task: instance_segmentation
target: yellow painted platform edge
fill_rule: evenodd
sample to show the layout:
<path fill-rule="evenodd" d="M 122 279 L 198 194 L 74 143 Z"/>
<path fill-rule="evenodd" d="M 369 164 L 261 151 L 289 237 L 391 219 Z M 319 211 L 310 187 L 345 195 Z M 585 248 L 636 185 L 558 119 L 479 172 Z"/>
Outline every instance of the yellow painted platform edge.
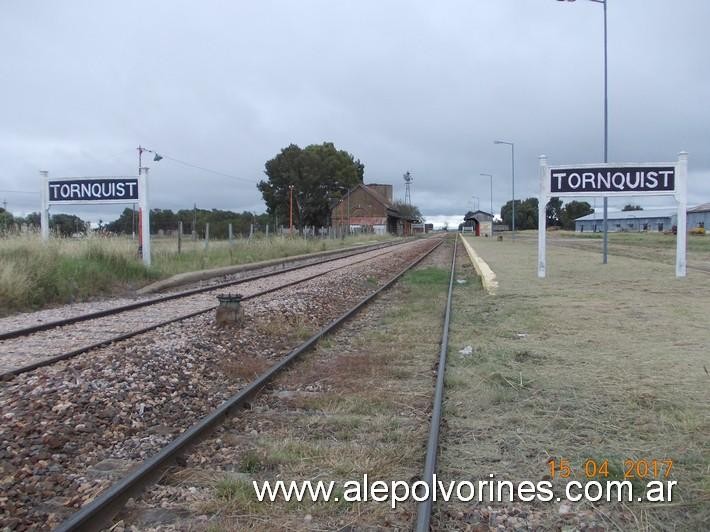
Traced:
<path fill-rule="evenodd" d="M 481 279 L 483 287 L 489 294 L 494 295 L 498 287 L 498 283 L 495 274 L 486 262 L 477 254 L 473 248 L 461 234 L 459 234 L 463 244 L 477 272 Z"/>

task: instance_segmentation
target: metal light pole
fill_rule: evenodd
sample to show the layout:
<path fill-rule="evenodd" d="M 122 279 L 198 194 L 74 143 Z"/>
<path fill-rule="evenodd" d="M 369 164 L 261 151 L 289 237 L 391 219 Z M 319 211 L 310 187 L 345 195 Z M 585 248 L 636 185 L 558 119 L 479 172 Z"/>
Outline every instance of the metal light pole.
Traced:
<path fill-rule="evenodd" d="M 603 21 L 604 29 L 604 163 L 608 163 L 608 78 L 607 29 L 607 0 L 588 0 L 595 3 L 603 4 L 604 22 Z M 603 264 L 607 264 L 608 260 L 608 198 L 604 196 L 603 201 Z M 574 0 L 557 0 L 560 1 L 576 1 Z"/>
<path fill-rule="evenodd" d="M 514 144 L 513 142 L 503 141 L 499 140 L 495 140 L 493 144 L 503 144 L 511 146 L 511 157 L 512 179 L 512 239 L 515 239 L 515 183 Z"/>
<path fill-rule="evenodd" d="M 492 217 L 493 215 L 493 174 L 482 173 L 479 175 L 484 176 L 488 176 L 490 179 L 490 213 Z"/>

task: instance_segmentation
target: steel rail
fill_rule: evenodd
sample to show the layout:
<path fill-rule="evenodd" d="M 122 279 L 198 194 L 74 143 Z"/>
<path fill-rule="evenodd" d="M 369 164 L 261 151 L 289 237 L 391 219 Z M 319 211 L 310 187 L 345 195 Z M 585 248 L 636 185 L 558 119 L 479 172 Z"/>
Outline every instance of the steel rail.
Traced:
<path fill-rule="evenodd" d="M 430 524 L 433 502 L 433 494 L 436 487 L 433 481 L 433 477 L 436 469 L 440 429 L 443 405 L 446 366 L 453 285 L 455 271 L 457 247 L 457 238 L 454 245 L 447 301 L 446 305 L 437 372 L 437 376 L 428 442 L 424 468 L 423 479 L 429 487 L 428 498 L 418 503 L 416 524 L 415 531 L 420 532 L 429 532 Z"/>
<path fill-rule="evenodd" d="M 113 485 L 84 507 L 71 516 L 56 528 L 54 532 L 85 531 L 94 531 L 106 526 L 120 510 L 128 499 L 135 496 L 160 476 L 165 469 L 197 443 L 201 441 L 240 406 L 262 389 L 275 376 L 305 352 L 315 346 L 320 339 L 336 329 L 384 291 L 389 288 L 403 275 L 419 263 L 442 244 L 442 239 L 391 278 L 387 283 L 371 294 L 363 298 L 353 307 L 321 329 L 314 335 L 299 346 L 289 352 L 284 358 L 262 374 L 245 388 L 225 401 L 219 407 L 186 430 L 179 436 L 155 455 L 151 457 L 125 477 Z"/>
<path fill-rule="evenodd" d="M 0 373 L 0 381 L 9 380 L 18 375 L 65 360 L 96 349 L 140 335 L 155 329 L 209 312 L 216 309 L 218 305 L 213 305 L 206 308 L 166 320 L 138 329 L 109 338 L 30 364 Z M 241 298 L 245 301 L 312 280 L 323 275 L 375 259 L 391 251 L 366 258 L 344 265 L 335 267 L 325 272 L 321 272 L 252 294 Z M 293 268 L 294 269 L 302 269 L 308 266 L 320 265 L 331 260 L 321 262 Z M 338 259 L 346 258 L 362 253 L 355 253 Z M 367 251 L 377 251 L 384 248 L 375 248 Z M 217 290 L 225 287 L 222 286 L 218 288 L 212 287 L 211 290 Z M 291 270 L 283 270 L 275 273 L 283 273 Z M 385 249 L 392 246 L 384 246 Z M 206 290 L 199 289 L 204 293 Z"/>
<path fill-rule="evenodd" d="M 367 252 L 405 244 L 412 241 L 402 242 L 388 242 L 384 244 L 377 244 L 354 250 L 347 250 L 344 254 L 318 261 L 254 275 L 209 286 L 190 289 L 103 310 L 88 313 L 0 333 L 0 341 L 25 336 L 39 332 L 80 322 L 95 319 L 128 311 L 135 309 L 214 290 L 301 269 L 311 266 L 327 263 Z M 308 257 L 301 257 L 302 260 L 308 260 Z"/>

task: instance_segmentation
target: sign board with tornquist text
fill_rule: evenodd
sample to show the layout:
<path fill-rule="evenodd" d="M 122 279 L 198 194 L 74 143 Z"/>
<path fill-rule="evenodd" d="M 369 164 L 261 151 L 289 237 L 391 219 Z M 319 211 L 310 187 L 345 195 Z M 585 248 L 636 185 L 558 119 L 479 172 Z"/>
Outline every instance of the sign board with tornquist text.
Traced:
<path fill-rule="evenodd" d="M 49 180 L 47 184 L 48 188 L 48 204 L 69 204 L 126 203 L 135 202 L 139 200 L 138 187 L 138 179 L 134 177 L 102 177 L 98 178 L 74 178 Z"/>
<path fill-rule="evenodd" d="M 675 166 L 643 165 L 634 165 L 608 166 L 572 167 L 561 166 L 549 168 L 550 176 L 550 193 L 554 196 L 561 196 L 565 195 L 576 196 L 591 195 L 595 196 L 606 195 L 623 195 L 672 194 L 675 190 Z"/>
<path fill-rule="evenodd" d="M 686 277 L 687 183 L 688 153 L 680 151 L 677 162 L 663 163 L 584 164 L 556 166 L 548 166 L 546 156 L 542 155 L 539 159 L 539 179 L 540 187 L 538 217 L 538 278 L 546 278 L 546 209 L 541 207 L 547 205 L 552 197 L 590 197 L 657 196 L 661 195 L 674 197 L 678 208 L 675 227 L 677 235 L 676 240 L 676 277 Z"/>
<path fill-rule="evenodd" d="M 147 266 L 151 266 L 150 235 L 150 212 L 148 196 L 148 168 L 139 168 L 139 176 L 66 177 L 49 179 L 49 171 L 40 171 L 41 193 L 41 200 L 40 223 L 42 239 L 46 242 L 49 238 L 50 207 L 56 206 L 60 209 L 65 205 L 85 205 L 138 203 L 139 233 L 139 253 L 143 259 L 143 263 Z"/>

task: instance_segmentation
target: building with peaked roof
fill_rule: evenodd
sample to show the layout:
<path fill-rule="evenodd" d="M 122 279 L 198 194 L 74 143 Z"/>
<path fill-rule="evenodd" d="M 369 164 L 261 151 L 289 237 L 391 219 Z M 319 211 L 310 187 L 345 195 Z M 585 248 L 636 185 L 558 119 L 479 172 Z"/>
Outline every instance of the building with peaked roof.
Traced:
<path fill-rule="evenodd" d="M 353 231 L 372 232 L 376 234 L 383 234 L 387 233 L 405 236 L 412 235 L 412 225 L 416 220 L 399 212 L 393 202 L 393 186 L 389 184 L 360 184 L 350 190 L 331 207 L 331 223 L 334 229 L 338 230 Z"/>
<path fill-rule="evenodd" d="M 469 231 L 473 233 L 477 236 L 492 236 L 493 222 L 493 215 L 484 211 L 478 210 L 476 212 L 470 211 L 464 216 L 464 223 L 459 225 L 459 230 L 463 232 Z"/>

